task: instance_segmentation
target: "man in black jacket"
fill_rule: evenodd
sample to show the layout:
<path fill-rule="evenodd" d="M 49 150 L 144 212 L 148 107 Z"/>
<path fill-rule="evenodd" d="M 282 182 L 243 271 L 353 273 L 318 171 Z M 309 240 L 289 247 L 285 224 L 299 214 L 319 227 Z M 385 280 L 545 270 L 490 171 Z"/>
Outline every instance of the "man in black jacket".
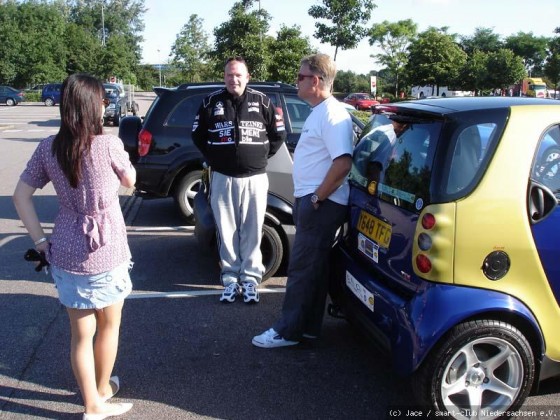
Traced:
<path fill-rule="evenodd" d="M 284 121 L 267 96 L 246 86 L 250 78 L 245 60 L 239 56 L 226 61 L 225 74 L 225 89 L 218 90 L 204 99 L 193 124 L 193 140 L 212 169 L 212 177 L 210 191 L 210 203 L 217 225 L 219 250 L 221 262 L 221 279 L 224 289 L 220 301 L 233 303 L 238 295 L 243 294 L 244 302 L 255 303 L 259 302 L 258 286 L 264 272 L 260 243 L 267 202 L 268 180 L 266 169 L 268 159 L 278 150 L 285 138 Z"/>

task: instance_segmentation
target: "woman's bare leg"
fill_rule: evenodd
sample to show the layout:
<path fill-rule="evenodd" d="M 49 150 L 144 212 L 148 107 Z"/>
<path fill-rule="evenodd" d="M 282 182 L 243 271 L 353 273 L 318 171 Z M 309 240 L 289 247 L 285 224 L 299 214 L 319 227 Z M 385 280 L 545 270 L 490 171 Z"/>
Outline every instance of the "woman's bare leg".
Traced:
<path fill-rule="evenodd" d="M 115 362 L 118 349 L 120 327 L 122 311 L 124 300 L 96 312 L 97 320 L 97 333 L 94 345 L 95 375 L 97 383 L 97 389 L 101 398 L 105 398 L 113 394 L 109 381 Z"/>
<path fill-rule="evenodd" d="M 93 346 L 93 338 L 95 334 L 97 322 L 94 310 L 85 310 L 66 308 L 69 315 L 71 330 L 71 362 L 72 368 L 83 398 L 86 411 L 90 410 L 97 406 L 99 397 L 97 387 Z"/>

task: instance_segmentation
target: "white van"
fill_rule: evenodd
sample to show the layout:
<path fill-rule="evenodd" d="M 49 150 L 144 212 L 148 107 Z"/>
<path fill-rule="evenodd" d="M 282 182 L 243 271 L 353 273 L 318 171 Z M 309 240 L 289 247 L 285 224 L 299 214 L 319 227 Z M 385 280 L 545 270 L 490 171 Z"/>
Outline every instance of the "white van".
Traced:
<path fill-rule="evenodd" d="M 416 86 L 412 87 L 411 95 L 416 98 L 421 99 L 429 97 L 455 97 L 474 96 L 472 91 L 466 91 L 450 90 L 445 86 L 441 86 L 438 93 L 438 85 L 427 85 L 425 86 Z"/>

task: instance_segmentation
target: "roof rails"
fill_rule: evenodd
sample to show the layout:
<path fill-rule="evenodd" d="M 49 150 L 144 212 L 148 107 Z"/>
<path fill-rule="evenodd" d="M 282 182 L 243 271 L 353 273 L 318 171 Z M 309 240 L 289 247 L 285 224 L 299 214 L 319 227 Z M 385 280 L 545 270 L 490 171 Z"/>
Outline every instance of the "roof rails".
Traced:
<path fill-rule="evenodd" d="M 195 83 L 185 83 L 178 86 L 177 90 L 191 89 L 213 87 L 219 88 L 224 87 L 224 82 L 197 82 Z M 249 82 L 247 86 L 253 87 L 264 86 L 268 87 L 287 88 L 294 88 L 296 86 L 281 82 Z"/>

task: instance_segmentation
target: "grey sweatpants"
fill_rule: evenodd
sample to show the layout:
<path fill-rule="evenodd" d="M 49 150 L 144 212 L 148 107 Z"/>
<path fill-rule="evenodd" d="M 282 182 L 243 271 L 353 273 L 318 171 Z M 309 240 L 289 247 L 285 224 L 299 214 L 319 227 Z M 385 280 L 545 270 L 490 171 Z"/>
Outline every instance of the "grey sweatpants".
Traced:
<path fill-rule="evenodd" d="M 210 194 L 210 202 L 216 223 L 218 235 L 218 244 L 221 263 L 221 280 L 224 287 L 233 282 L 253 282 L 257 284 L 261 282 L 264 271 L 260 246 L 263 226 L 267 203 L 268 178 L 266 173 L 245 177 L 230 177 L 215 171 L 212 174 Z"/>

